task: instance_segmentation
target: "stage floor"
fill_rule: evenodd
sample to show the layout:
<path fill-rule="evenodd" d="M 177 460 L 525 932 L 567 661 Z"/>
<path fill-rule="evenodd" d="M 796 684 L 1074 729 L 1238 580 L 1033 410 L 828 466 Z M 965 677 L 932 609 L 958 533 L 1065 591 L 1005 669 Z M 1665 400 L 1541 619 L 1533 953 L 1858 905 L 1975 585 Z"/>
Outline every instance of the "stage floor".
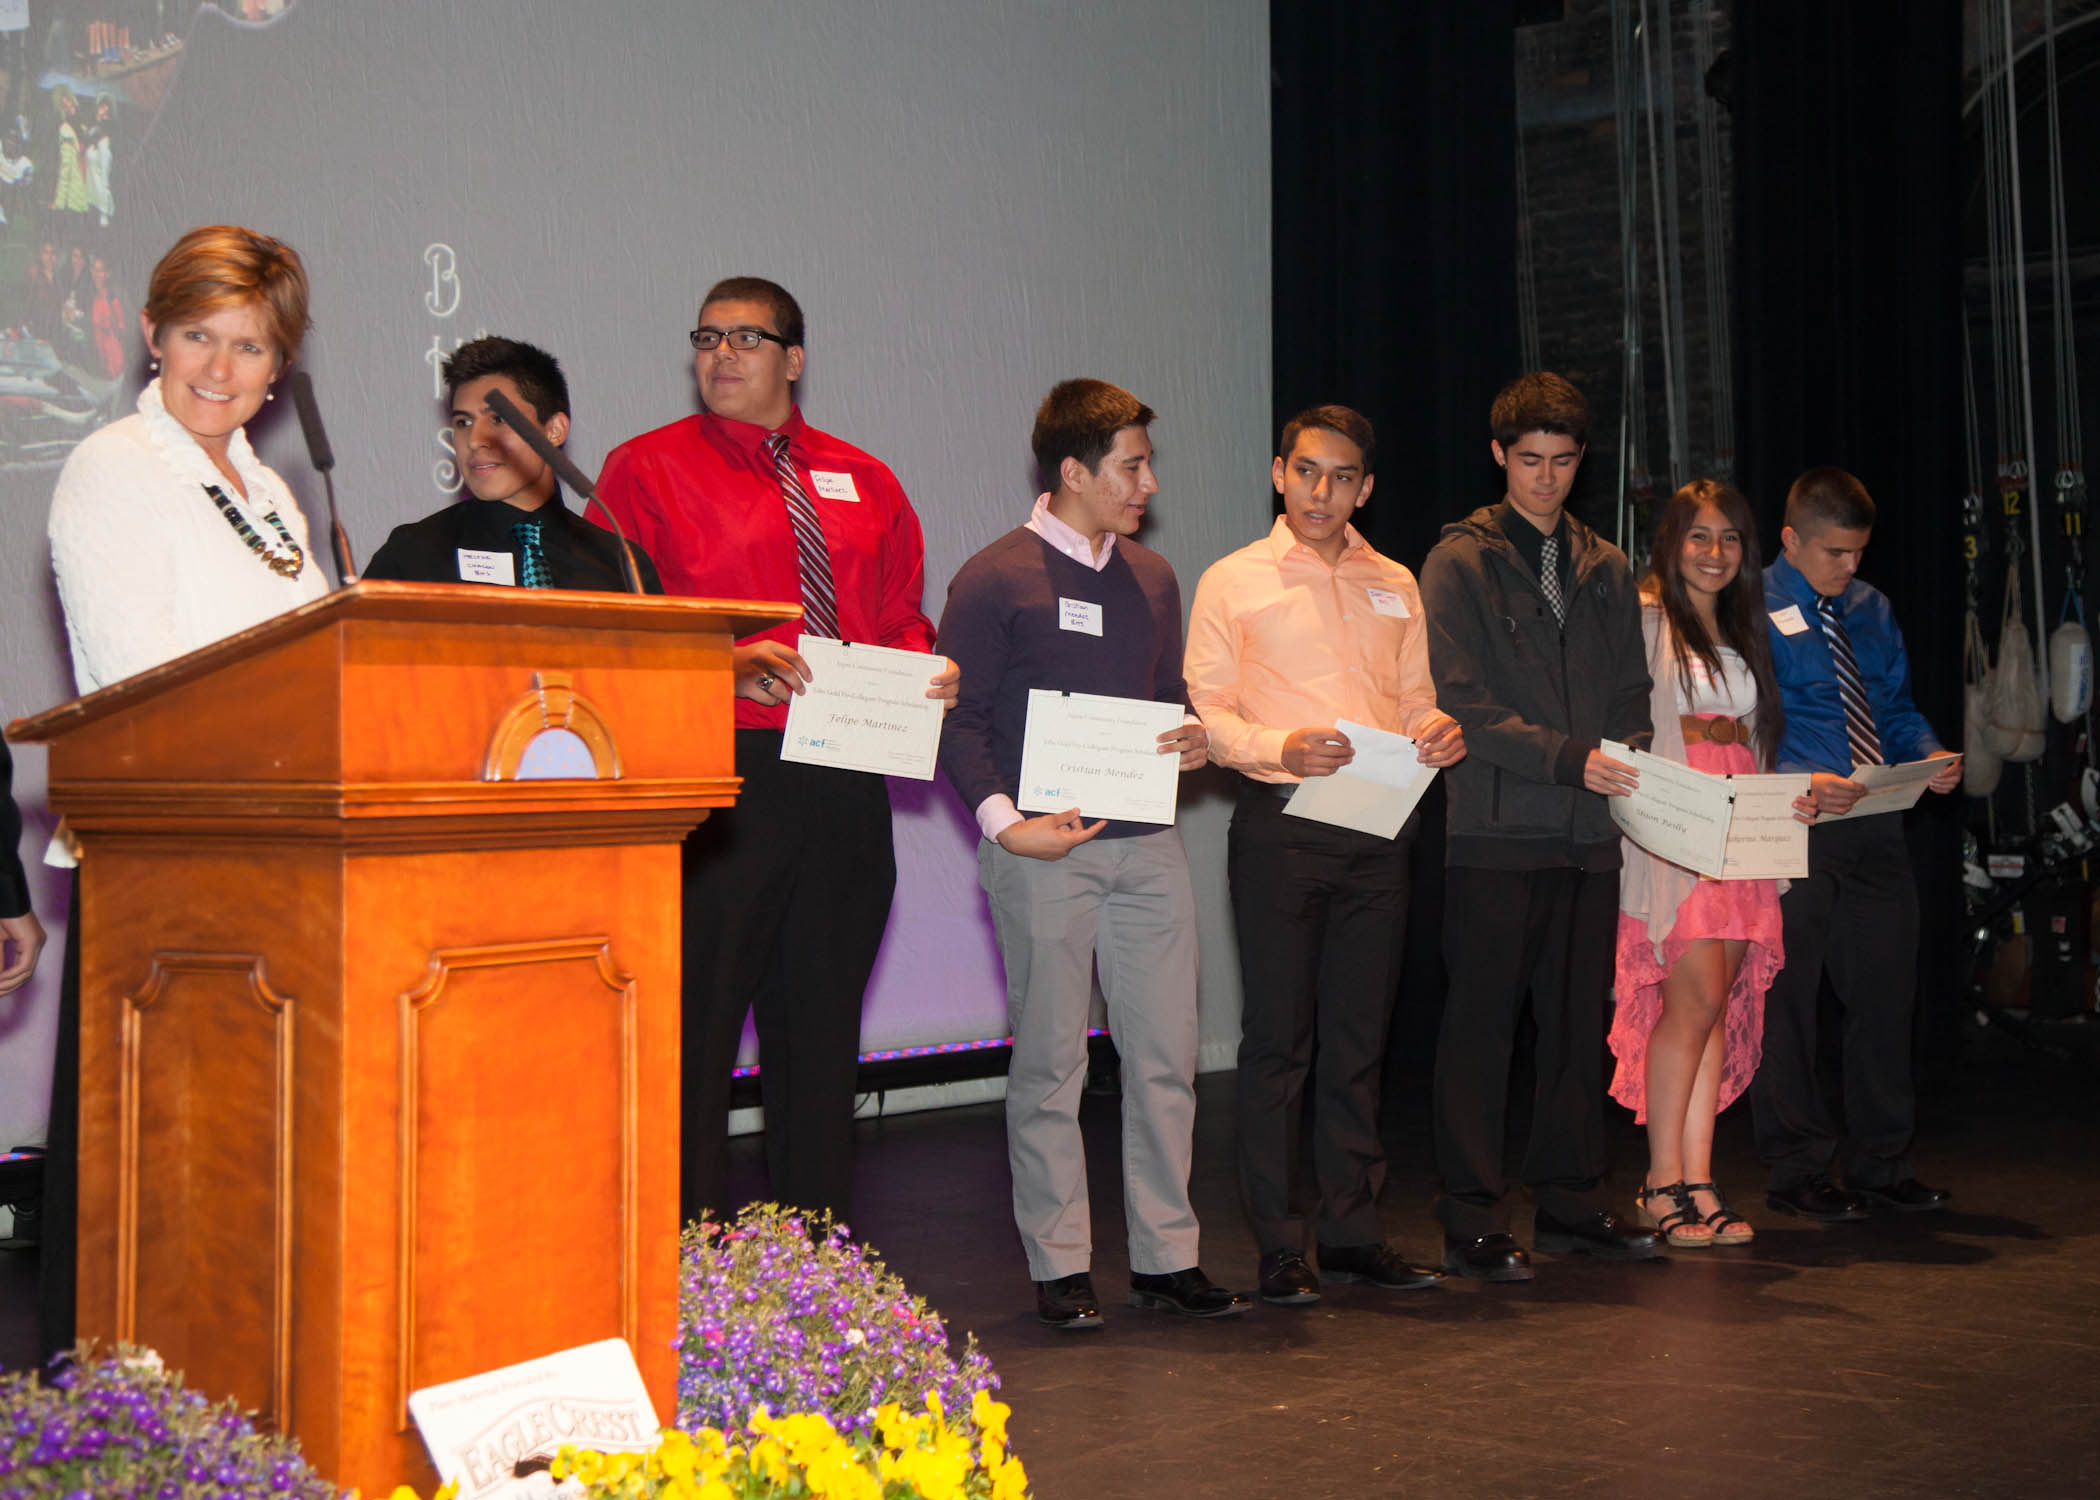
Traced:
<path fill-rule="evenodd" d="M 1001 1374 L 1015 1443 L 1043 1500 L 1185 1497 L 1557 1496 L 1584 1491 L 1646 1497 L 2087 1496 L 2100 1492 L 2100 1265 L 2100 1074 L 2044 1060 L 1993 1034 L 1971 1037 L 1968 1069 L 1924 1111 L 1916 1159 L 1925 1179 L 1955 1190 L 1956 1211 L 1824 1228 L 1766 1211 L 1742 1107 L 1720 1122 L 1721 1179 L 1760 1231 L 1752 1248 L 1677 1252 L 1664 1262 L 1624 1266 L 1538 1256 L 1536 1281 L 1511 1287 L 1461 1282 L 1400 1294 L 1336 1287 L 1312 1309 L 1257 1308 L 1243 1319 L 1194 1324 L 1126 1307 L 1114 1099 L 1089 1098 L 1085 1107 L 1105 1329 L 1064 1336 L 1038 1326 L 1009 1207 L 1001 1109 L 995 1104 L 864 1124 L 857 1161 L 858 1231 L 959 1330 L 974 1330 Z M 1251 1287 L 1256 1255 L 1236 1204 L 1231 1155 L 1231 1075 L 1200 1079 L 1195 1200 L 1204 1224 L 1203 1266 L 1217 1280 Z M 1426 1123 L 1418 1082 L 1391 1100 L 1392 1171 L 1382 1200 L 1386 1230 L 1418 1260 L 1435 1250 Z M 31 1356 L 32 1257 L 0 1253 L 0 1364 L 17 1368 Z M 1639 1131 L 1613 1110 L 1617 1197 L 1628 1212 L 1643 1156 Z M 735 1142 L 740 1187 L 763 1189 L 759 1141 Z M 1528 1243 L 1530 1210 L 1519 1207 L 1516 1231 Z"/>

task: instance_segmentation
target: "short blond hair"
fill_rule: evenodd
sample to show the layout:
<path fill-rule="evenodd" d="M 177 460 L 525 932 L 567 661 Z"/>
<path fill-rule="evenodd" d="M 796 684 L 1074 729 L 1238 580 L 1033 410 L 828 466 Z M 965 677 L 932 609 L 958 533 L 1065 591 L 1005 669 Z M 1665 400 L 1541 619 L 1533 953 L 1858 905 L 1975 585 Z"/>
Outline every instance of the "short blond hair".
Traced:
<path fill-rule="evenodd" d="M 249 305 L 257 307 L 282 365 L 296 357 L 310 324 L 308 312 L 309 281 L 300 257 L 290 245 L 239 226 L 217 225 L 192 228 L 161 259 L 152 273 L 143 313 L 158 328 L 172 322 L 199 318 L 226 308 Z"/>

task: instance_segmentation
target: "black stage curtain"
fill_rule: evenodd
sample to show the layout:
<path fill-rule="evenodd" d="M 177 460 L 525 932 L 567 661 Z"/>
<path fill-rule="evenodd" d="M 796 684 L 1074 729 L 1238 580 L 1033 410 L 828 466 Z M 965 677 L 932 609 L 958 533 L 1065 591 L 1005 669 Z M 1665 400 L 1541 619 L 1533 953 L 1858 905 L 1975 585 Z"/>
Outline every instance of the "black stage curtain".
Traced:
<path fill-rule="evenodd" d="M 1516 370 L 1514 0 L 1436 0 L 1432 3 L 1365 5 L 1359 0 L 1281 0 L 1271 6 L 1274 390 L 1276 429 L 1295 411 L 1330 400 L 1355 407 L 1372 420 L 1378 434 L 1377 486 L 1357 524 L 1380 550 L 1417 569 L 1443 522 L 1500 495 L 1488 449 L 1488 404 Z"/>
<path fill-rule="evenodd" d="M 1444 522 L 1500 497 L 1499 473 L 1488 454 L 1488 410 L 1495 392 L 1519 371 L 1516 305 L 1514 0 L 1425 0 L 1370 6 L 1355 0 L 1279 0 L 1271 6 L 1274 435 L 1293 412 L 1328 401 L 1353 406 L 1372 420 L 1379 438 L 1375 494 L 1355 521 L 1377 548 L 1417 570 Z M 1440 947 L 1444 809 L 1434 789 L 1419 813 L 1408 937 L 1388 1070 L 1418 1086 L 1387 1090 L 1388 1101 L 1420 1111 L 1445 989 Z M 1427 1130 L 1405 1132 L 1425 1152 Z"/>
<path fill-rule="evenodd" d="M 1961 397 L 1960 169 L 1962 10 L 1958 0 L 1762 0 L 1737 6 L 1726 93 L 1734 115 L 1738 469 L 1769 551 L 1776 551 L 1785 491 L 1795 475 L 1812 466 L 1837 464 L 1860 476 L 1877 503 L 1877 528 L 1861 574 L 1890 596 L 1910 646 L 1916 700 L 1946 744 L 1960 743 L 1960 501 L 1965 485 Z M 1909 824 L 1924 904 L 1926 946 L 1920 971 L 1928 1070 L 1943 1060 L 1954 1007 L 1952 951 L 1961 925 L 1958 797 L 1931 797 Z"/>

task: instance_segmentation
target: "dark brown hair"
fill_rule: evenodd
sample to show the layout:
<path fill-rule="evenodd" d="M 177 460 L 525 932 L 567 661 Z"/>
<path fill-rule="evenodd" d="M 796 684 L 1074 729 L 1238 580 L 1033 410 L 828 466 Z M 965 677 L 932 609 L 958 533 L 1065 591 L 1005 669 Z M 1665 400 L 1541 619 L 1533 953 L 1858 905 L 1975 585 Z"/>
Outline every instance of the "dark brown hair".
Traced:
<path fill-rule="evenodd" d="M 1364 472 L 1368 474 L 1375 470 L 1375 433 L 1370 421 L 1352 408 L 1337 404 L 1324 404 L 1304 410 L 1292 417 L 1283 427 L 1276 457 L 1289 460 L 1299 437 L 1306 430 L 1326 430 L 1344 438 L 1359 448 Z"/>
<path fill-rule="evenodd" d="M 1093 474 L 1114 444 L 1118 433 L 1128 427 L 1148 428 L 1156 413 L 1123 388 L 1096 379 L 1071 379 L 1054 386 L 1038 408 L 1031 441 L 1043 485 L 1054 492 L 1058 487 L 1062 460 L 1072 457 Z"/>
<path fill-rule="evenodd" d="M 709 304 L 722 301 L 745 301 L 761 303 L 770 309 L 776 331 L 790 347 L 803 346 L 805 333 L 804 318 L 798 302 L 785 288 L 770 280 L 753 276 L 734 276 L 718 281 L 702 298 L 701 311 Z"/>
<path fill-rule="evenodd" d="M 1845 530 L 1871 529 L 1875 521 L 1875 506 L 1862 482 L 1844 469 L 1824 466 L 1805 472 L 1794 481 L 1787 496 L 1784 524 L 1805 535 L 1829 528 Z"/>
<path fill-rule="evenodd" d="M 1591 411 L 1584 395 L 1570 382 L 1553 372 L 1530 372 L 1517 378 L 1502 389 L 1492 402 L 1490 420 L 1493 438 L 1506 449 L 1530 432 L 1547 432 L 1571 437 L 1579 447 L 1586 447 L 1591 423 Z"/>
<path fill-rule="evenodd" d="M 1751 672 L 1757 695 L 1753 734 L 1755 756 L 1761 769 L 1773 767 L 1785 722 L 1767 633 L 1761 561 L 1754 516 L 1746 498 L 1732 484 L 1704 477 L 1682 486 L 1665 505 L 1657 524 L 1648 579 L 1673 633 L 1680 682 L 1687 697 L 1692 689 L 1691 661 L 1698 658 L 1717 677 L 1721 671 L 1719 647 L 1725 645 L 1739 653 Z M 1716 600 L 1717 641 L 1709 633 L 1691 600 L 1682 570 L 1684 542 L 1704 504 L 1712 504 L 1741 537 L 1742 557 L 1737 575 Z"/>

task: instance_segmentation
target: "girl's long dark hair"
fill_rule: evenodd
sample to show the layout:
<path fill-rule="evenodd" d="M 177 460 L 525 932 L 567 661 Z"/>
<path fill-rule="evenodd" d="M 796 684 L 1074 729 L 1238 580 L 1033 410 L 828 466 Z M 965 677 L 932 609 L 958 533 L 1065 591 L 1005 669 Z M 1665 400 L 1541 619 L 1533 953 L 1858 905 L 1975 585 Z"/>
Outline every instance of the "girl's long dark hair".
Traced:
<path fill-rule="evenodd" d="M 1688 699 L 1692 688 L 1690 661 L 1697 657 L 1716 677 L 1722 672 L 1718 648 L 1724 644 L 1739 653 L 1750 670 L 1758 694 L 1752 738 L 1757 762 L 1764 769 L 1773 766 L 1784 729 L 1784 717 L 1768 640 L 1761 561 L 1754 516 L 1746 498 L 1734 486 L 1708 477 L 1688 482 L 1671 497 L 1657 523 L 1648 579 L 1674 635 L 1679 678 Z M 1684 540 L 1704 504 L 1714 505 L 1741 537 L 1742 561 L 1737 576 L 1715 601 L 1719 640 L 1715 641 L 1692 603 L 1682 570 Z"/>

